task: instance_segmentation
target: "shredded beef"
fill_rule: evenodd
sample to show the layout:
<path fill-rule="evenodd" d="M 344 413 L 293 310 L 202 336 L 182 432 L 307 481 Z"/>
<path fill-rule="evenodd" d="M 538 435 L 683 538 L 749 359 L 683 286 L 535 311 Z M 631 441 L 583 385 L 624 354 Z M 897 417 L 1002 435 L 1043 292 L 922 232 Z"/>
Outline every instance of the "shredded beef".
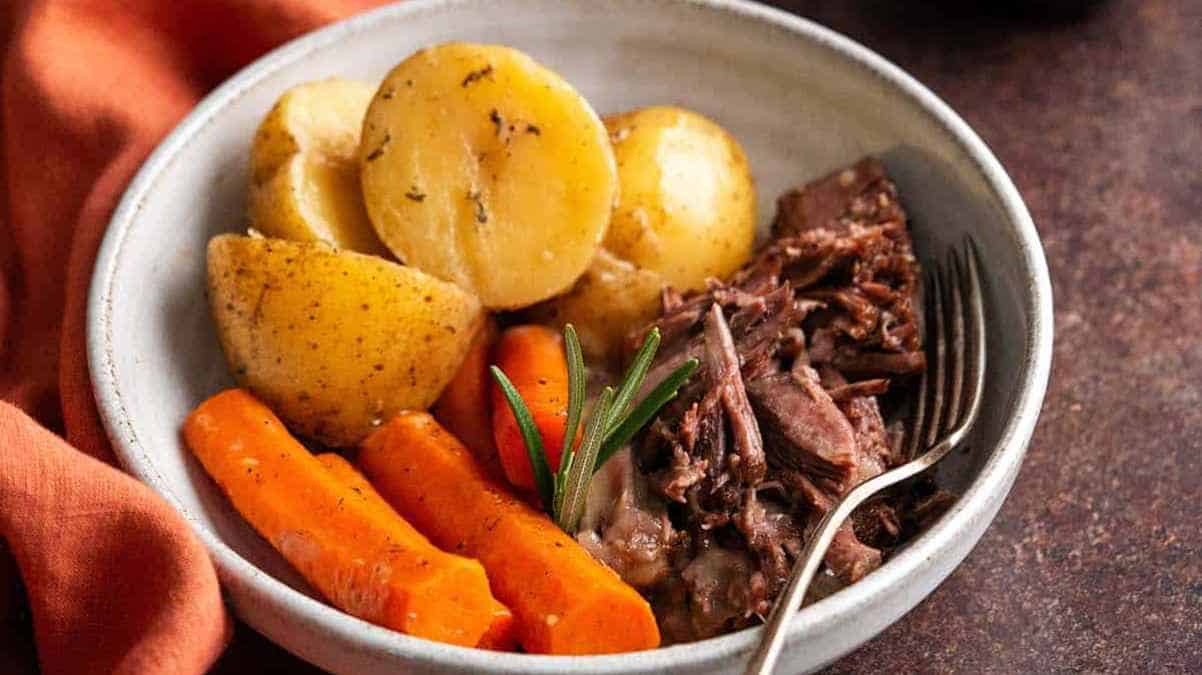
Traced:
<path fill-rule="evenodd" d="M 706 375 L 711 381 L 711 391 L 716 392 L 725 414 L 735 453 L 727 457 L 729 468 L 741 484 L 754 486 L 764 478 L 766 463 L 760 430 L 746 393 L 741 372 L 739 355 L 735 350 L 734 341 L 720 305 L 714 303 L 707 314 L 704 330 L 706 349 Z"/>
<path fill-rule="evenodd" d="M 860 397 L 876 396 L 885 394 L 888 390 L 889 380 L 882 378 L 865 380 L 851 384 L 845 384 L 834 386 L 827 390 L 830 397 L 837 403 Z"/>
<path fill-rule="evenodd" d="M 670 571 L 669 552 L 676 536 L 663 502 L 648 490 L 643 476 L 634 468 L 629 450 L 621 450 L 609 459 L 591 482 L 588 500 L 577 539 L 586 550 L 615 570 L 628 583 L 637 588 L 651 588 L 664 580 Z"/>
<path fill-rule="evenodd" d="M 771 240 L 730 280 L 710 279 L 705 290 L 686 294 L 666 289 L 659 319 L 627 337 L 627 354 L 632 354 L 652 326 L 660 328 L 661 350 L 644 383 L 644 394 L 686 360 L 695 357 L 701 365 L 697 373 L 632 444 L 634 464 L 643 475 L 655 509 L 627 522 L 660 522 L 648 513 L 666 513 L 667 529 L 653 530 L 655 575 L 639 575 L 636 581 L 657 580 L 649 591 L 667 642 L 706 638 L 760 621 L 770 610 L 810 532 L 841 496 L 854 486 L 902 462 L 902 407 L 926 366 L 916 308 L 919 271 L 898 192 L 879 161 L 869 158 L 781 196 Z M 927 487 L 921 495 L 901 491 L 873 500 L 839 530 L 828 551 L 815 593 L 825 595 L 872 572 L 892 548 L 947 507 L 949 496 Z M 593 528 L 582 541 L 606 540 L 605 530 Z"/>
<path fill-rule="evenodd" d="M 757 618 L 756 609 L 770 609 L 763 576 L 758 570 L 756 562 L 746 551 L 711 546 L 682 561 L 681 567 L 652 598 L 663 640 L 667 644 L 689 641 L 717 635 L 748 625 Z"/>

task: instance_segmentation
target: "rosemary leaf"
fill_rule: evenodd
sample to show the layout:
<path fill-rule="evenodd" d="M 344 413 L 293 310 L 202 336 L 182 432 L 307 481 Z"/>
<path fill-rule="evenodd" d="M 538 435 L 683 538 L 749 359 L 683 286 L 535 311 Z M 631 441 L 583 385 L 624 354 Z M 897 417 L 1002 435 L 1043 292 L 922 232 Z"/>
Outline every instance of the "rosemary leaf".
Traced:
<path fill-rule="evenodd" d="M 532 469 L 535 484 L 545 507 L 550 507 L 555 501 L 555 488 L 539 432 L 525 403 L 512 383 L 499 367 L 490 365 L 490 371 L 505 397 L 517 423 L 527 450 Z"/>
<path fill-rule="evenodd" d="M 562 508 L 562 504 L 568 475 L 575 460 L 575 453 L 572 452 L 561 459 L 560 469 L 556 472 L 553 478 L 553 501 L 549 513 L 553 515 L 560 512 Z"/>
<path fill-rule="evenodd" d="M 568 380 L 568 402 L 567 415 L 559 469 L 555 476 L 554 485 L 554 503 L 552 507 L 552 513 L 560 512 L 567 477 L 575 460 L 575 441 L 586 398 L 586 374 L 581 346 L 575 327 L 569 324 L 564 329 L 564 335 Z"/>
<path fill-rule="evenodd" d="M 659 329 L 655 327 L 647 334 L 641 347 L 624 376 L 620 387 L 615 397 L 609 421 L 607 422 L 605 434 L 608 438 L 615 431 L 626 418 L 627 409 L 638 392 L 653 361 L 659 345 L 661 337 Z"/>
<path fill-rule="evenodd" d="M 614 395 L 613 387 L 606 387 L 598 399 L 585 429 L 585 433 L 568 475 L 560 501 L 560 508 L 554 515 L 557 523 L 566 533 L 575 533 L 583 514 L 588 492 L 603 439 L 604 428 L 609 417 Z"/>
<path fill-rule="evenodd" d="M 632 439 L 634 435 L 654 417 L 662 407 L 675 398 L 680 388 L 699 366 L 699 361 L 693 357 L 676 369 L 653 389 L 606 439 L 596 459 L 596 467 L 602 466 L 615 452 Z"/>
<path fill-rule="evenodd" d="M 567 458 L 574 450 L 577 431 L 585 404 L 586 394 L 586 374 L 581 346 L 576 332 L 572 324 L 567 324 L 564 332 L 569 389 L 568 394 L 568 406 L 562 452 L 561 456 Z"/>

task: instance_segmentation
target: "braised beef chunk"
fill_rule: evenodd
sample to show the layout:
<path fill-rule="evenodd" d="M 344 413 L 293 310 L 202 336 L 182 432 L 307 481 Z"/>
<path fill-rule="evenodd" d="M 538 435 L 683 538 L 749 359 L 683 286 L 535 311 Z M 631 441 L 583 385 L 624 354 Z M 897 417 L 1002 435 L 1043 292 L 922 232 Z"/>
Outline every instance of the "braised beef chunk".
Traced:
<path fill-rule="evenodd" d="M 783 588 L 790 571 L 789 561 L 800 554 L 802 547 L 802 527 L 786 508 L 772 501 L 760 500 L 756 489 L 749 489 L 745 497 L 743 507 L 735 519 L 735 525 L 746 541 L 749 549 L 755 554 L 759 562 L 759 571 L 763 575 L 769 597 L 775 597 Z M 770 603 L 757 607 L 757 614 L 766 615 L 770 609 Z"/>
<path fill-rule="evenodd" d="M 880 550 L 862 543 L 856 535 L 851 523 L 844 523 L 836 532 L 826 555 L 825 562 L 831 571 L 841 580 L 847 583 L 853 583 L 878 567 L 883 559 Z"/>
<path fill-rule="evenodd" d="M 809 532 L 845 491 L 901 462 L 902 405 L 926 366 L 915 309 L 919 272 L 898 192 L 879 161 L 870 158 L 787 193 L 779 201 L 772 239 L 729 281 L 711 280 L 705 290 L 682 295 L 670 289 L 663 294 L 660 353 L 644 384 L 644 394 L 689 357 L 700 360 L 699 371 L 632 444 L 634 464 L 646 481 L 613 501 L 621 510 L 581 536 L 585 543 L 650 593 L 667 641 L 705 638 L 757 622 L 770 611 Z M 947 508 L 947 495 L 929 490 L 921 495 L 894 493 L 865 506 L 839 532 L 827 553 L 820 585 L 829 592 L 870 572 L 919 522 Z M 648 327 L 628 337 L 630 354 L 641 343 Z M 628 548 L 613 543 L 629 533 L 640 545 Z"/>
<path fill-rule="evenodd" d="M 649 493 L 645 479 L 633 466 L 629 450 L 622 450 L 609 459 L 593 479 L 577 539 L 586 550 L 613 569 L 628 583 L 637 588 L 651 588 L 663 581 L 670 571 L 670 554 L 676 535 L 662 501 Z"/>
<path fill-rule="evenodd" d="M 778 373 L 753 381 L 748 388 L 764 437 L 769 439 L 770 461 L 785 468 L 804 469 L 807 473 L 832 480 L 838 485 L 845 486 L 857 473 L 858 454 L 854 430 L 848 420 L 817 381 L 817 377 L 799 376 L 789 373 Z"/>
<path fill-rule="evenodd" d="M 850 167 L 837 171 L 807 185 L 787 191 L 778 200 L 778 210 L 772 233 L 778 238 L 793 236 L 812 229 L 823 228 L 844 233 L 851 225 L 880 224 L 886 222 L 905 222 L 905 215 L 899 203 L 896 187 L 886 176 L 884 167 L 877 158 L 867 157 Z"/>
<path fill-rule="evenodd" d="M 679 569 L 652 598 L 663 642 L 667 644 L 704 639 L 746 626 L 756 617 L 753 607 L 769 607 L 762 574 L 758 572 L 756 563 L 746 551 L 713 546 L 700 551 L 694 556 L 683 558 Z"/>

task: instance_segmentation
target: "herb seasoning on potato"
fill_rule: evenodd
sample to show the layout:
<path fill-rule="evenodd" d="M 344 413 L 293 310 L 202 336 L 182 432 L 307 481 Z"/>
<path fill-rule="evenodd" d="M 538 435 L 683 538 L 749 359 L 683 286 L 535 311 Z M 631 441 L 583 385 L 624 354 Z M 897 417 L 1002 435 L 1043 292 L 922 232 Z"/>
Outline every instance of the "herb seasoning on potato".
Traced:
<path fill-rule="evenodd" d="M 208 268 L 210 302 L 225 353 L 238 380 L 266 402 L 293 429 L 335 447 L 353 446 L 390 415 L 407 408 L 424 408 L 432 404 L 456 372 L 467 351 L 482 310 L 472 294 L 416 270 L 383 259 L 312 243 L 223 235 L 209 243 Z"/>
<path fill-rule="evenodd" d="M 698 112 L 658 105 L 601 117 L 563 78 L 519 51 L 504 46 L 450 43 L 424 48 L 398 64 L 379 85 L 334 78 L 289 88 L 264 118 L 251 146 L 250 235 L 219 234 L 207 246 L 209 306 L 237 388 L 210 397 L 184 423 L 185 441 L 245 519 L 332 604 L 347 613 L 414 636 L 475 648 L 553 654 L 595 654 L 639 650 L 731 632 L 766 617 L 810 528 L 847 489 L 899 462 L 900 405 L 925 367 L 913 304 L 919 273 L 898 195 L 880 163 L 871 158 L 782 196 L 772 238 L 756 251 L 756 196 L 746 155 L 731 133 Z M 901 524 L 946 505 L 951 497 L 924 487 L 874 503 L 871 528 L 848 528 L 837 536 L 826 558 L 828 592 L 862 577 L 905 538 Z"/>
<path fill-rule="evenodd" d="M 387 251 L 371 226 L 358 185 L 359 175 L 357 156 L 363 116 L 374 93 L 374 88 L 366 82 L 333 78 L 295 86 L 280 98 L 256 131 L 251 153 L 251 183 L 249 195 L 249 218 L 251 227 L 268 236 L 301 241 L 318 241 L 364 253 L 385 255 Z"/>
<path fill-rule="evenodd" d="M 363 192 L 369 216 L 386 245 L 407 264 L 473 292 L 488 308 L 515 309 L 549 298 L 567 289 L 587 267 L 607 230 L 617 185 L 615 162 L 604 126 L 586 100 L 560 77 L 521 52 L 506 47 L 453 43 L 422 49 L 389 72 L 366 113 L 360 150 Z"/>

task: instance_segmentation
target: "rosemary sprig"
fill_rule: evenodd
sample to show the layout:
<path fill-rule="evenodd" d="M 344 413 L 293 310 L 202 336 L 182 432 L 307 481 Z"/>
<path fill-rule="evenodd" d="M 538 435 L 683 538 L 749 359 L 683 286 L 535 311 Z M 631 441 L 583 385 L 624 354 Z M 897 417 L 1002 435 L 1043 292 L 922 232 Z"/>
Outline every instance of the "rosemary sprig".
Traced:
<path fill-rule="evenodd" d="M 565 479 L 563 492 L 560 496 L 560 509 L 552 514 L 559 526 L 566 532 L 574 533 L 583 514 L 589 486 L 603 438 L 606 423 L 614 396 L 614 390 L 610 387 L 606 387 L 598 399 L 586 428 L 580 447 L 574 457 Z"/>
<path fill-rule="evenodd" d="M 699 366 L 698 359 L 691 358 L 672 372 L 651 391 L 630 414 L 623 419 L 609 434 L 597 458 L 597 467 L 601 466 L 618 450 L 632 439 L 636 433 L 652 420 L 661 408 L 676 397 L 680 388 L 691 376 Z"/>
<path fill-rule="evenodd" d="M 640 388 L 653 360 L 661 339 L 659 328 L 653 328 L 646 337 L 643 344 L 633 360 L 623 379 L 623 383 L 614 400 L 612 413 L 606 427 L 606 436 L 610 434 L 624 421 L 627 409 Z"/>
<path fill-rule="evenodd" d="M 496 365 L 489 368 L 517 421 L 531 463 L 535 484 L 543 504 L 557 524 L 568 533 L 574 533 L 584 512 L 592 476 L 614 453 L 633 438 L 678 391 L 698 367 L 697 359 L 689 359 L 661 382 L 637 405 L 631 405 L 644 381 L 660 342 L 658 328 L 649 332 L 616 391 L 611 387 L 605 388 L 592 408 L 579 448 L 574 445 L 586 398 L 586 375 L 580 343 L 574 327 L 569 324 L 564 332 L 569 385 L 567 416 L 559 470 L 552 476 L 539 432 L 525 403 L 511 382 Z"/>
<path fill-rule="evenodd" d="M 561 455 L 560 468 L 555 477 L 554 501 L 552 512 L 558 514 L 561 510 L 561 503 L 566 481 L 575 460 L 575 440 L 586 397 L 586 374 L 580 342 L 573 326 L 568 324 L 564 331 L 566 357 L 569 383 L 568 409 Z"/>

